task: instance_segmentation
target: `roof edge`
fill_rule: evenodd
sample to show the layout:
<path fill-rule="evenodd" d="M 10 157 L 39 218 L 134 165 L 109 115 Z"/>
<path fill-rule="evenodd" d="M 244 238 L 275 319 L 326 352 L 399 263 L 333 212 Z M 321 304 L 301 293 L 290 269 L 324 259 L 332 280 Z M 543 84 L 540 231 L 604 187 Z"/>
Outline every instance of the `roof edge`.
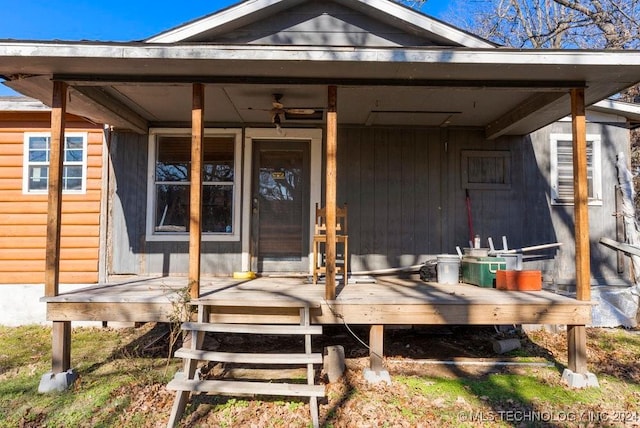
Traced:
<path fill-rule="evenodd" d="M 496 48 L 498 45 L 411 8 L 392 0 L 334 0 L 347 7 L 359 9 L 367 8 L 389 16 L 395 20 L 447 40 L 462 47 L 473 48 Z M 221 26 L 226 25 L 250 15 L 265 11 L 267 8 L 278 6 L 282 8 L 302 3 L 306 0 L 247 0 L 214 13 L 150 37 L 143 42 L 150 43 L 178 43 L 202 33 Z"/>

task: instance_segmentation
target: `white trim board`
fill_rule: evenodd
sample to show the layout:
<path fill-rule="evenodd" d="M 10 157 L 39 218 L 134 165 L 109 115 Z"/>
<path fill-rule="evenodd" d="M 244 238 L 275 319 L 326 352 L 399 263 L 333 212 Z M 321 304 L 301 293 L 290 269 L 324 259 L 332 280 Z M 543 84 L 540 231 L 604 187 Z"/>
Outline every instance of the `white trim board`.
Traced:
<path fill-rule="evenodd" d="M 251 181 L 253 162 L 252 156 L 253 150 L 253 140 L 276 140 L 280 141 L 293 140 L 306 140 L 310 142 L 310 190 L 309 243 L 308 254 L 310 272 L 313 264 L 312 248 L 314 224 L 315 203 L 321 201 L 322 141 L 323 137 L 321 129 L 283 129 L 281 136 L 275 128 L 248 128 L 245 131 L 244 148 L 243 207 L 242 230 L 242 271 L 249 272 L 251 268 L 250 238 L 251 232 L 251 193 L 252 179 Z"/>

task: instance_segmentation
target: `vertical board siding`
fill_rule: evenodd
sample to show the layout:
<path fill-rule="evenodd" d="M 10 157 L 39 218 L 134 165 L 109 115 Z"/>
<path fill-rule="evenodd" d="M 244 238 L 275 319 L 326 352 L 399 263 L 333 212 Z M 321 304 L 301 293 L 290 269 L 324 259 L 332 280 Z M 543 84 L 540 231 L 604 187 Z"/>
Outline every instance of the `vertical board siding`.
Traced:
<path fill-rule="evenodd" d="M 362 127 L 340 126 L 338 138 L 338 205 L 348 203 L 350 264 L 352 272 L 368 271 L 419 264 L 444 253 L 454 254 L 457 246 L 468 247 L 469 231 L 461 158 L 464 150 L 506 151 L 510 164 L 510 186 L 500 189 L 470 189 L 473 231 L 480 235 L 485 247 L 489 236 L 500 249 L 503 235 L 507 237 L 511 249 L 546 243 L 563 242 L 561 249 L 541 252 L 542 259 L 526 263 L 525 268 L 543 270 L 546 280 L 571 281 L 575 270 L 573 260 L 573 206 L 550 206 L 550 133 L 570 133 L 570 124 L 558 123 L 525 137 L 507 136 L 487 141 L 481 131 L 449 129 Z M 110 229 L 110 274 L 186 274 L 188 266 L 188 242 L 146 242 L 145 237 L 148 140 L 146 136 L 120 133 L 115 136 L 111 150 L 114 171 Z M 588 132 L 602 136 L 603 205 L 589 207 L 592 238 L 592 262 L 595 280 L 618 280 L 615 252 L 598 246 L 597 241 L 601 236 L 615 237 L 614 195 L 616 153 L 623 150 L 628 156 L 628 129 L 589 124 Z M 240 268 L 240 242 L 203 242 L 202 272 L 206 274 L 228 274 Z"/>
<path fill-rule="evenodd" d="M 573 232 L 572 207 L 550 206 L 549 159 L 550 132 L 569 132 L 560 123 L 525 137 L 503 137 L 496 140 L 486 140 L 482 132 L 464 130 L 402 129 L 363 127 L 343 127 L 339 135 L 339 176 L 338 201 L 349 203 L 350 261 L 353 272 L 408 266 L 421 263 L 443 253 L 455 254 L 456 246 L 468 247 L 469 233 L 465 192 L 462 181 L 461 158 L 463 150 L 507 151 L 510 167 L 510 187 L 501 190 L 470 189 L 473 231 L 481 237 L 483 246 L 488 246 L 487 238 L 492 237 L 497 248 L 502 248 L 502 236 L 506 236 L 510 249 L 562 241 L 562 249 L 541 251 L 539 260 L 526 263 L 525 268 L 543 270 L 546 280 L 570 281 L 575 270 L 573 262 Z M 628 130 L 589 123 L 588 133 L 599 133 L 602 137 L 603 205 L 589 207 L 592 238 L 592 260 L 595 278 L 608 279 L 617 278 L 615 252 L 598 247 L 597 240 L 601 236 L 615 237 L 614 194 L 612 187 L 615 182 L 615 154 L 619 151 L 627 152 Z"/>
<path fill-rule="evenodd" d="M 595 134 L 601 136 L 602 205 L 589 205 L 589 222 L 591 242 L 590 246 L 592 281 L 601 284 L 615 284 L 628 279 L 628 265 L 621 277 L 617 272 L 617 253 L 598 244 L 600 237 L 616 238 L 615 196 L 615 187 L 617 183 L 617 171 L 615 165 L 618 153 L 622 152 L 629 160 L 629 130 L 624 127 L 593 123 L 587 123 L 587 134 Z M 550 143 L 550 135 L 554 133 L 571 134 L 571 122 L 559 122 L 531 134 L 532 150 L 530 156 L 535 157 L 535 162 L 529 163 L 539 170 L 548 173 L 527 185 L 539 185 L 547 189 L 544 209 L 551 212 L 550 223 L 536 228 L 536 233 L 541 237 L 562 242 L 563 246 L 555 253 L 554 264 L 544 263 L 542 266 L 555 281 L 561 284 L 575 284 L 575 258 L 573 205 L 550 205 L 549 199 Z M 527 209 L 536 214 L 542 212 L 541 203 L 543 199 L 539 194 L 535 204 L 533 199 L 527 200 Z M 555 231 L 554 235 L 549 235 L 548 230 Z"/>
<path fill-rule="evenodd" d="M 332 2 L 305 2 L 301 5 L 290 8 L 286 14 L 279 14 L 214 37 L 206 36 L 191 41 L 204 41 L 208 42 L 242 44 L 285 45 L 345 46 L 411 46 L 442 45 L 442 43 L 416 34 L 410 34 L 393 26 L 381 22 L 354 9 Z"/>
<path fill-rule="evenodd" d="M 41 112 L 2 112 L 0 119 L 0 284 L 40 283 L 44 281 L 46 233 L 47 194 L 22 194 L 24 138 L 24 132 L 50 132 L 50 114 Z M 90 124 L 68 114 L 66 131 L 88 132 L 87 159 L 87 190 L 85 194 L 64 194 L 62 200 L 62 226 L 60 266 L 60 283 L 94 283 L 98 280 L 99 238 L 103 135 L 102 127 Z"/>
<path fill-rule="evenodd" d="M 146 241 L 147 188 L 148 166 L 148 136 L 117 131 L 112 138 L 110 152 L 112 171 L 110 181 L 112 185 L 109 197 L 111 214 L 108 235 L 108 274 L 114 275 L 133 274 L 139 275 L 152 274 L 186 274 L 188 270 L 188 235 L 184 242 L 160 241 Z M 226 275 L 241 269 L 241 242 L 215 242 L 203 241 L 202 247 L 201 273 Z"/>

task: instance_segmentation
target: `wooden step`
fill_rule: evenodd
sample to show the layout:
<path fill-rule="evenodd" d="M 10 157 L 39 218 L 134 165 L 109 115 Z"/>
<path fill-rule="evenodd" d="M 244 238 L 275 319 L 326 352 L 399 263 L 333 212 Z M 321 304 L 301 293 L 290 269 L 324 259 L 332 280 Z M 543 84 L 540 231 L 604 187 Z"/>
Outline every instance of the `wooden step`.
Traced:
<path fill-rule="evenodd" d="M 321 385 L 293 384 L 289 383 L 277 383 L 238 381 L 208 380 L 194 380 L 174 379 L 167 385 L 167 389 L 175 391 L 185 391 L 211 393 L 225 395 L 248 394 L 255 395 L 284 396 L 325 397 L 325 388 Z"/>
<path fill-rule="evenodd" d="M 182 324 L 182 330 L 210 332 L 231 333 L 261 334 L 264 335 L 304 335 L 308 334 L 315 335 L 322 335 L 322 326 L 318 325 L 314 326 L 288 325 L 289 324 L 277 325 L 247 324 L 225 324 L 188 322 Z"/>
<path fill-rule="evenodd" d="M 279 364 L 283 365 L 308 364 L 322 364 L 322 354 L 318 353 L 312 353 L 308 354 L 302 353 L 243 353 L 221 352 L 201 350 L 194 350 L 187 348 L 180 348 L 175 352 L 174 357 L 179 358 L 185 358 L 209 361 L 248 364 Z"/>
<path fill-rule="evenodd" d="M 240 300 L 242 297 L 242 290 L 235 293 L 238 297 L 230 295 L 224 299 L 218 297 L 214 298 L 205 296 L 198 299 L 191 300 L 189 304 L 193 306 L 219 306 L 268 308 L 282 308 L 317 309 L 321 307 L 320 302 L 316 302 L 311 299 L 303 301 L 294 297 L 288 298 L 285 296 L 278 296 L 278 299 L 271 296 L 267 296 L 263 299 Z"/>

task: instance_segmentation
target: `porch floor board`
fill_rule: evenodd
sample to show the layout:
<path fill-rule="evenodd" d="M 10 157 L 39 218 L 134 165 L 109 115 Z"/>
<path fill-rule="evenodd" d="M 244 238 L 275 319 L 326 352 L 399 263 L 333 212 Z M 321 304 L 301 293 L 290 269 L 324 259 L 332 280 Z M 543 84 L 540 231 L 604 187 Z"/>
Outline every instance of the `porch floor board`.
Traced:
<path fill-rule="evenodd" d="M 324 300 L 324 284 L 310 284 L 307 277 L 262 277 L 252 280 L 238 280 L 220 277 L 203 277 L 201 281 L 201 297 L 189 303 L 210 306 L 210 322 L 262 323 L 267 316 L 271 322 L 292 323 L 299 317 L 296 307 L 307 306 L 311 307 L 311 323 L 316 324 L 429 324 L 557 324 L 586 325 L 591 322 L 591 303 L 547 291 L 527 292 L 505 291 L 465 284 L 445 285 L 395 277 L 379 277 L 375 283 L 351 284 L 338 287 L 336 300 L 330 301 Z M 187 284 L 186 277 L 137 277 L 111 283 L 92 286 L 54 297 L 42 298 L 47 304 L 47 318 L 52 321 L 168 321 L 175 305 L 184 302 L 180 297 Z"/>

